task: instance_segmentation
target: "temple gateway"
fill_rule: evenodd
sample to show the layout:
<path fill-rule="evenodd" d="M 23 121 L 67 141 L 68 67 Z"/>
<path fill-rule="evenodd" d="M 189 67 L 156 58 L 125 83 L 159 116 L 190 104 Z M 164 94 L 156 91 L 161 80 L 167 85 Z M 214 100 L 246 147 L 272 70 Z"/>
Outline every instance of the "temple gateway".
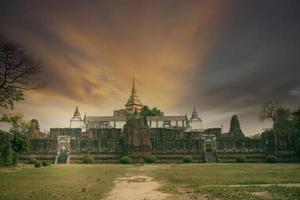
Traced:
<path fill-rule="evenodd" d="M 190 118 L 186 115 L 170 116 L 148 116 L 144 117 L 139 115 L 143 105 L 137 93 L 134 78 L 131 92 L 124 109 L 114 110 L 112 116 L 94 116 L 84 115 L 83 119 L 77 106 L 70 122 L 70 126 L 65 128 L 50 128 L 50 134 L 37 134 L 30 137 L 31 149 L 26 155 L 19 156 L 21 161 L 27 162 L 32 158 L 46 159 L 51 160 L 56 163 L 82 163 L 84 155 L 90 154 L 93 155 L 97 163 L 114 163 L 119 162 L 119 158 L 124 155 L 130 156 L 134 162 L 143 162 L 145 157 L 149 155 L 155 155 L 157 158 L 157 162 L 172 162 L 170 163 L 182 162 L 183 155 L 189 155 L 193 157 L 193 162 L 234 162 L 236 157 L 240 155 L 246 156 L 249 162 L 254 162 L 263 161 L 267 155 L 276 155 L 281 161 L 292 161 L 298 159 L 292 147 L 292 142 L 290 136 L 264 135 L 260 138 L 253 138 L 245 137 L 241 129 L 237 115 L 232 116 L 230 123 L 230 130 L 224 134 L 220 128 L 210 128 L 206 129 L 202 127 L 202 121 L 194 107 Z"/>

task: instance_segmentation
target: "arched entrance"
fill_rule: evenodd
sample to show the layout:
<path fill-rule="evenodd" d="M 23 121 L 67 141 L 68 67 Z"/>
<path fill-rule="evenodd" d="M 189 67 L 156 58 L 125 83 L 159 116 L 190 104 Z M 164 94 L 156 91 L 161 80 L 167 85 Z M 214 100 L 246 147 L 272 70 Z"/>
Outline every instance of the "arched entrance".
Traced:
<path fill-rule="evenodd" d="M 204 140 L 204 152 L 205 162 L 212 163 L 214 163 L 219 162 L 218 155 L 217 157 L 216 142 L 216 136 L 212 134 L 205 134 L 204 136 L 203 134 Z"/>
<path fill-rule="evenodd" d="M 57 144 L 58 150 L 57 155 L 55 161 L 56 164 L 61 163 L 65 163 L 65 164 L 69 163 L 69 159 L 70 149 L 70 136 L 58 136 L 57 140 Z"/>

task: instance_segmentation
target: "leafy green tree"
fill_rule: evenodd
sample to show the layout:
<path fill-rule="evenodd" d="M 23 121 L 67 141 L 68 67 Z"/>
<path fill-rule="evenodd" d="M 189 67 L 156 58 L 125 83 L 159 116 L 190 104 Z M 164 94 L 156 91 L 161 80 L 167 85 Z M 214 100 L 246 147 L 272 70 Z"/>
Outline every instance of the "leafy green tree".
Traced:
<path fill-rule="evenodd" d="M 10 166 L 14 164 L 14 155 L 11 143 L 11 134 L 8 133 L 0 130 L 0 166 Z"/>
<path fill-rule="evenodd" d="M 295 144 L 295 148 L 297 155 L 299 155 L 300 157 L 300 109 L 297 110 L 299 111 L 294 112 L 293 115 L 293 119 L 295 123 L 295 129 L 293 133 L 294 134 Z"/>
<path fill-rule="evenodd" d="M 11 130 L 11 131 L 15 131 L 20 132 L 24 134 L 29 135 L 30 129 L 30 124 L 24 120 L 22 115 L 18 114 L 14 115 L 3 115 L 2 119 L 0 120 L 2 121 L 10 123 L 12 127 Z"/>
<path fill-rule="evenodd" d="M 290 120 L 291 116 L 291 113 L 289 109 L 283 108 L 280 102 L 274 102 L 271 101 L 264 103 L 264 105 L 263 105 L 259 115 L 259 119 L 263 121 L 267 119 L 271 119 L 273 121 L 273 125 L 275 125 L 277 123 L 284 122 Z"/>
<path fill-rule="evenodd" d="M 40 131 L 39 121 L 37 119 L 33 119 L 30 121 L 30 125 L 29 125 L 31 129 L 31 130 L 36 131 Z"/>
<path fill-rule="evenodd" d="M 300 157 L 300 137 L 297 137 L 295 143 L 295 148 L 297 155 L 299 155 Z"/>
<path fill-rule="evenodd" d="M 153 109 L 149 108 L 146 104 L 141 110 L 141 112 L 139 114 L 142 116 L 162 116 L 165 114 L 157 108 L 155 106 Z"/>
<path fill-rule="evenodd" d="M 293 114 L 293 118 L 296 123 L 296 125 L 295 123 L 296 129 L 300 130 L 300 108 L 295 112 Z"/>
<path fill-rule="evenodd" d="M 24 134 L 21 133 L 17 131 L 12 131 L 13 135 L 12 139 L 11 140 L 12 147 L 15 152 L 18 153 L 22 153 L 26 151 L 28 149 L 29 145 L 29 141 L 28 137 Z"/>
<path fill-rule="evenodd" d="M 256 133 L 258 134 L 255 134 L 251 136 L 250 137 L 250 138 L 255 139 L 261 139 L 261 133 Z"/>

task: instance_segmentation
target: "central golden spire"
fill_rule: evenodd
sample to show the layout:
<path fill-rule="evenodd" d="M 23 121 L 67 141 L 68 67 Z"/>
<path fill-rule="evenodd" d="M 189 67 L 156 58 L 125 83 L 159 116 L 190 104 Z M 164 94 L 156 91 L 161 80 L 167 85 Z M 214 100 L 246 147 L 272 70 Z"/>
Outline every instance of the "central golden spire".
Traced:
<path fill-rule="evenodd" d="M 137 94 L 137 92 L 135 87 L 135 83 L 134 72 L 133 74 L 133 83 L 131 93 L 129 98 L 125 106 L 127 108 L 125 108 L 127 112 L 132 113 L 137 112 L 135 111 L 140 112 L 140 111 L 143 106 L 143 105 L 140 99 Z"/>

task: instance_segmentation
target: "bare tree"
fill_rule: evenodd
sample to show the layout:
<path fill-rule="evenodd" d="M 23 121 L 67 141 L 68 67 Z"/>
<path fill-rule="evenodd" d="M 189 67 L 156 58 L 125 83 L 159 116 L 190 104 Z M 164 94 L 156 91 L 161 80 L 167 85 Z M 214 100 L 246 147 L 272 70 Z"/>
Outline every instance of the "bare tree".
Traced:
<path fill-rule="evenodd" d="M 41 71 L 41 67 L 40 63 L 34 60 L 29 54 L 27 50 L 20 45 L 12 41 L 8 40 L 4 38 L 0 38 L 0 107 L 9 108 L 13 109 L 14 103 L 21 100 L 24 100 L 24 90 L 28 90 L 37 89 L 43 87 L 44 85 L 38 78 L 37 74 Z"/>

